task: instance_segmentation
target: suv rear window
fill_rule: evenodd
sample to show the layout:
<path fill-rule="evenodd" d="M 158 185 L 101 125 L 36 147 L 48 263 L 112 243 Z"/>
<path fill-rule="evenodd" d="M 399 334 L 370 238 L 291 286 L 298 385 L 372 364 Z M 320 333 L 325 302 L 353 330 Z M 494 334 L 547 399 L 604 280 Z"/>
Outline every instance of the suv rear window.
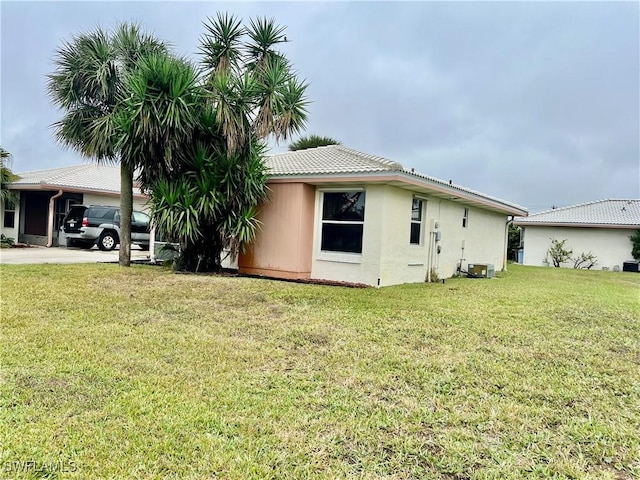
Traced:
<path fill-rule="evenodd" d="M 113 220 L 115 211 L 117 211 L 113 208 L 103 207 L 92 207 L 87 214 L 87 216 L 92 218 L 106 220 Z"/>
<path fill-rule="evenodd" d="M 76 219 L 82 219 L 87 208 L 86 206 L 72 206 L 69 210 L 66 216 L 66 218 L 71 219 L 71 218 Z"/>

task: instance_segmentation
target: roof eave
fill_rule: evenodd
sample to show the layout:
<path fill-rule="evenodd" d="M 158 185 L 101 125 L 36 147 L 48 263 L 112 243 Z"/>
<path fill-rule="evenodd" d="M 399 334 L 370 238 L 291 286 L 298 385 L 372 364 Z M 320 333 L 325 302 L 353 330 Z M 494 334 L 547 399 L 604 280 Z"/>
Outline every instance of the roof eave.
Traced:
<path fill-rule="evenodd" d="M 514 224 L 520 226 L 558 227 L 590 228 L 630 229 L 640 229 L 640 224 L 621 224 L 599 223 L 590 223 L 568 222 L 551 222 L 518 220 L 514 220 Z"/>
<path fill-rule="evenodd" d="M 113 196 L 120 196 L 120 192 L 118 191 L 98 189 L 94 189 L 83 187 L 43 183 L 24 183 L 20 184 L 9 184 L 8 187 L 11 190 L 26 191 L 49 190 L 59 190 L 61 189 L 66 192 L 86 193 Z M 133 192 L 134 198 L 149 198 L 145 194 Z"/>
<path fill-rule="evenodd" d="M 515 215 L 525 216 L 529 213 L 524 207 L 503 203 L 498 200 L 463 190 L 454 186 L 450 186 L 402 171 L 379 171 L 375 172 L 354 172 L 314 174 L 307 173 L 279 175 L 269 175 L 268 182 L 283 183 L 295 182 L 315 184 L 332 183 L 382 183 L 399 182 L 404 187 L 419 192 L 421 188 L 428 191 L 422 193 L 429 194 L 443 199 L 476 205 L 508 215 Z"/>

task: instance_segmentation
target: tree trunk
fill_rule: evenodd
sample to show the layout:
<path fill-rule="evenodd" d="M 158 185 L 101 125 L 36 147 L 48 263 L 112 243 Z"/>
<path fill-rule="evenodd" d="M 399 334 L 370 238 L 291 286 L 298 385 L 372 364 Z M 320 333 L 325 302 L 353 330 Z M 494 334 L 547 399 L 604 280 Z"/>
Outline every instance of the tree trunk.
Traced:
<path fill-rule="evenodd" d="M 218 273 L 222 270 L 221 263 L 222 243 L 217 233 L 209 237 L 208 241 L 201 238 L 194 242 L 181 243 L 182 254 L 181 255 L 181 261 L 178 268 L 180 270 L 199 273 L 206 272 L 214 272 Z"/>
<path fill-rule="evenodd" d="M 120 236 L 119 265 L 122 267 L 129 267 L 131 260 L 131 228 L 133 201 L 133 169 L 125 162 L 121 160 L 120 166 L 121 178 L 121 189 L 120 210 Z"/>

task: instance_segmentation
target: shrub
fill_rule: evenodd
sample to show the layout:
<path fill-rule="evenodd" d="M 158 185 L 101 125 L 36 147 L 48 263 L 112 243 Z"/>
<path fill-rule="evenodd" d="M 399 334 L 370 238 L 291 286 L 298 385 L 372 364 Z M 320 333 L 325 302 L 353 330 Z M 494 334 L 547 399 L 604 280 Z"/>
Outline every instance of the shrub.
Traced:
<path fill-rule="evenodd" d="M 15 243 L 14 239 L 10 237 L 6 237 L 4 234 L 0 234 L 0 248 L 8 248 L 12 247 Z"/>
<path fill-rule="evenodd" d="M 567 239 L 560 241 L 556 239 L 551 238 L 551 246 L 548 251 L 548 254 L 551 258 L 555 267 L 560 267 L 561 264 L 570 260 L 573 253 L 573 251 L 565 248 L 565 244 Z"/>
<path fill-rule="evenodd" d="M 570 259 L 574 261 L 574 269 L 590 269 L 597 264 L 597 257 L 590 252 L 586 253 L 582 252 L 578 257 Z"/>
<path fill-rule="evenodd" d="M 634 259 L 640 261 L 640 230 L 639 230 L 634 234 L 629 237 L 632 243 L 632 250 L 631 254 Z"/>

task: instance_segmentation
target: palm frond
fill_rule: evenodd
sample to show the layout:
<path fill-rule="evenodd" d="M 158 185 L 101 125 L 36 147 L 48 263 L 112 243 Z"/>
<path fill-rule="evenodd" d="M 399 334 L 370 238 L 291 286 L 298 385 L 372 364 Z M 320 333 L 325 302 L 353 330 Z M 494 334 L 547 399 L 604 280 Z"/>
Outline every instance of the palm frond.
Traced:
<path fill-rule="evenodd" d="M 277 116 L 277 135 L 285 140 L 292 134 L 303 130 L 306 123 L 308 113 L 306 108 L 309 103 L 306 93 L 307 84 L 294 78 L 290 78 L 282 87 L 279 93 L 281 94 L 280 110 L 276 112 Z"/>
<path fill-rule="evenodd" d="M 321 146 L 336 145 L 340 145 L 340 142 L 330 137 L 314 135 L 310 135 L 308 136 L 304 136 L 293 142 L 289 146 L 289 150 L 292 151 L 303 150 L 311 148 L 316 148 Z"/>
<path fill-rule="evenodd" d="M 247 31 L 250 40 L 247 44 L 247 62 L 249 70 L 253 70 L 262 67 L 267 61 L 275 56 L 284 57 L 273 48 L 279 43 L 286 42 L 285 31 L 285 27 L 277 25 L 274 18 L 259 17 L 250 21 L 250 26 Z"/>
<path fill-rule="evenodd" d="M 119 65 L 122 70 L 121 74 L 125 75 L 133 71 L 136 66 L 137 62 L 151 55 L 166 53 L 168 52 L 168 44 L 149 34 L 143 31 L 138 24 L 123 22 L 117 27 L 112 36 L 112 47 L 119 61 Z"/>
<path fill-rule="evenodd" d="M 232 70 L 236 71 L 242 58 L 241 41 L 242 37 L 246 32 L 239 19 L 232 15 L 218 13 L 216 19 L 208 18 L 204 25 L 206 30 L 205 34 L 201 36 L 199 50 L 202 57 L 202 62 L 207 70 L 212 71 L 212 73 Z"/>
<path fill-rule="evenodd" d="M 246 101 L 244 88 L 249 88 L 242 82 L 233 77 L 231 73 L 227 71 L 217 72 L 208 85 L 207 89 L 208 96 L 212 101 L 215 106 L 216 120 L 222 135 L 226 141 L 229 152 L 236 152 L 246 141 L 248 133 L 246 118 L 248 105 Z"/>
<path fill-rule="evenodd" d="M 108 34 L 101 28 L 91 33 L 78 35 L 70 42 L 64 42 L 62 47 L 57 51 L 54 59 L 56 66 L 54 73 L 48 76 L 48 82 L 47 86 L 50 97 L 55 104 L 64 109 L 73 108 L 80 104 L 107 107 L 117 102 L 118 88 L 118 73 L 116 69 L 116 54 L 112 47 Z"/>
<path fill-rule="evenodd" d="M 281 134 L 277 121 L 278 113 L 283 110 L 283 104 L 282 87 L 290 81 L 291 75 L 287 62 L 283 61 L 278 57 L 273 57 L 268 60 L 260 70 L 256 80 L 257 112 L 254 123 L 254 129 L 258 138 L 261 139 L 273 134 L 278 138 Z"/>

